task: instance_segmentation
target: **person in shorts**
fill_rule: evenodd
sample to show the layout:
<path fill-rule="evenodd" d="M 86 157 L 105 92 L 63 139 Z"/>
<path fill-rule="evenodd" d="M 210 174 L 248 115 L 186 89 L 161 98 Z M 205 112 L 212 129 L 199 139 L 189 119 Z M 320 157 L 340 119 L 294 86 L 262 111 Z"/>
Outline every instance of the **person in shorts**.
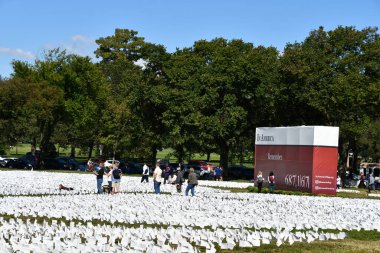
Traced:
<path fill-rule="evenodd" d="M 119 162 L 116 162 L 112 171 L 112 185 L 113 193 L 117 193 L 120 192 L 120 185 L 122 174 L 121 169 L 119 167 Z"/>

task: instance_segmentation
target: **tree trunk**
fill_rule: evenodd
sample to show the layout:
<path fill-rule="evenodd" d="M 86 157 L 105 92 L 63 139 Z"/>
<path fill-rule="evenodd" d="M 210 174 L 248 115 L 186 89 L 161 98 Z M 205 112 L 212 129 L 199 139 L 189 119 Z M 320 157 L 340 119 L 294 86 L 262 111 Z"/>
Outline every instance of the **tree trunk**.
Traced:
<path fill-rule="evenodd" d="M 240 151 L 240 164 L 243 164 L 244 162 L 244 146 L 243 142 L 241 142 Z"/>
<path fill-rule="evenodd" d="M 211 151 L 207 150 L 207 162 L 211 161 L 210 160 Z"/>
<path fill-rule="evenodd" d="M 157 149 L 156 145 L 153 145 L 151 149 L 152 154 L 151 158 L 152 156 L 151 160 L 152 158 L 152 163 L 153 169 L 155 168 L 156 164 L 157 153 Z"/>
<path fill-rule="evenodd" d="M 37 141 L 35 137 L 34 136 L 32 140 L 31 149 L 32 155 L 35 155 L 36 147 L 37 147 L 36 144 L 37 146 Z"/>
<path fill-rule="evenodd" d="M 183 163 L 184 154 L 184 150 L 182 145 L 178 145 L 180 146 L 176 146 L 177 154 L 178 155 L 177 158 L 179 163 Z"/>
<path fill-rule="evenodd" d="M 341 187 L 344 188 L 345 186 L 346 177 L 347 163 L 346 164 L 348 153 L 348 143 L 346 143 L 340 142 L 338 148 L 339 155 L 338 166 L 338 174 L 340 175 L 341 179 Z"/>
<path fill-rule="evenodd" d="M 71 145 L 71 148 L 70 157 L 75 158 L 75 146 L 73 145 Z"/>
<path fill-rule="evenodd" d="M 229 174 L 228 166 L 229 156 L 229 147 L 227 142 L 223 140 L 222 140 L 219 145 L 220 151 L 220 163 L 223 169 L 223 177 L 228 178 Z"/>
<path fill-rule="evenodd" d="M 49 155 L 54 155 L 56 152 L 55 146 L 50 141 L 56 122 L 54 121 L 50 122 L 49 120 L 49 122 L 45 122 L 45 123 L 42 128 L 41 135 L 40 148 L 41 152 L 45 152 L 46 153 Z"/>
<path fill-rule="evenodd" d="M 94 147 L 93 142 L 92 140 L 91 142 L 90 142 L 88 147 L 89 147 L 88 159 L 91 159 L 93 150 L 93 145 Z"/>
<path fill-rule="evenodd" d="M 356 141 L 355 139 L 350 142 L 351 145 L 350 146 L 352 153 L 353 151 L 352 162 L 350 165 L 351 169 L 352 167 L 352 172 L 357 173 L 357 162 L 356 164 L 357 156 L 357 148 Z"/>

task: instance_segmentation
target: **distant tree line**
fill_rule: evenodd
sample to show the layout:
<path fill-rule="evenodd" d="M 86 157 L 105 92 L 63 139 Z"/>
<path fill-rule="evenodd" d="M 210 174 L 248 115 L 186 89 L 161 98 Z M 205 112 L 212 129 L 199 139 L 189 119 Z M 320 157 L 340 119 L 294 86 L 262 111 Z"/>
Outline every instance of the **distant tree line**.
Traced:
<path fill-rule="evenodd" d="M 4 146 L 26 141 L 46 152 L 55 152 L 55 143 L 63 147 L 71 146 L 74 155 L 75 148 L 87 149 L 89 158 L 95 155 L 93 148 L 101 144 L 105 156 L 132 157 L 155 161 L 158 150 L 171 147 L 179 161 L 187 160 L 194 153 L 209 154 L 213 152 L 220 154 L 220 163 L 226 169 L 229 162 L 241 162 L 253 156 L 255 127 L 267 126 L 323 125 L 340 127 L 339 150 L 341 165 L 345 164 L 349 152 L 378 160 L 380 156 L 380 41 L 377 27 L 358 30 L 354 27 L 338 27 L 330 32 L 320 28 L 312 31 L 304 41 L 287 44 L 282 52 L 273 47 L 256 46 L 240 39 L 228 40 L 222 38 L 196 41 L 191 47 L 179 49 L 172 53 L 167 52 L 164 46 L 148 42 L 135 31 L 126 29 L 116 29 L 114 35 L 97 39 L 98 48 L 95 53 L 99 61 L 94 64 L 90 58 L 69 54 L 59 49 L 48 51 L 43 58 L 31 63 L 13 60 L 13 75 L 8 79 L 0 78 L 0 143 Z"/>

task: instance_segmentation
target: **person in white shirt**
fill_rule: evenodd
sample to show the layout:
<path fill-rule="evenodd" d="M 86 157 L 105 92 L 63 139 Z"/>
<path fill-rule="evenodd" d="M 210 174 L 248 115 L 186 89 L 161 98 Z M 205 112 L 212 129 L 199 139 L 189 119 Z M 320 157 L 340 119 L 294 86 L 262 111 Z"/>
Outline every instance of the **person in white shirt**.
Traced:
<path fill-rule="evenodd" d="M 337 177 L 337 188 L 340 189 L 341 185 L 341 179 L 339 175 Z"/>
<path fill-rule="evenodd" d="M 168 182 L 170 183 L 168 184 L 176 184 L 177 175 L 173 173 L 169 178 Z"/>
<path fill-rule="evenodd" d="M 162 171 L 159 165 L 161 165 L 158 163 L 157 162 L 156 167 L 153 174 L 154 188 L 156 194 L 160 194 L 160 187 L 162 180 Z"/>
<path fill-rule="evenodd" d="M 143 170 L 142 174 L 141 183 L 144 181 L 146 181 L 146 183 L 149 183 L 149 167 L 145 164 L 147 163 L 144 163 Z"/>
<path fill-rule="evenodd" d="M 108 173 L 105 175 L 107 175 L 108 187 L 108 193 L 111 193 L 112 191 L 112 179 L 113 179 L 112 175 L 113 169 L 113 165 L 111 165 L 113 164 L 109 165 L 108 169 Z"/>

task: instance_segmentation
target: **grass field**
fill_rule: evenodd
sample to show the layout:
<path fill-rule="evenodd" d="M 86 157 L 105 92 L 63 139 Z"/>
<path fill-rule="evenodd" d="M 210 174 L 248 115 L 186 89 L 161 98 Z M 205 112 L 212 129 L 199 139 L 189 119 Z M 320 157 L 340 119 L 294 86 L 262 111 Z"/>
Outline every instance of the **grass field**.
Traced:
<path fill-rule="evenodd" d="M 20 157 L 31 151 L 31 144 L 18 144 L 10 149 L 6 150 L 7 154 L 3 157 Z M 177 160 L 173 154 L 173 149 L 168 148 L 168 149 L 159 150 L 157 154 L 157 159 L 168 159 L 172 162 L 176 162 Z M 71 147 L 64 148 L 56 146 L 57 150 L 60 156 L 69 156 L 71 151 Z M 210 164 L 219 165 L 220 155 L 215 153 L 210 153 Z M 78 147 L 76 150 L 76 159 L 79 161 L 87 161 L 87 155 L 82 153 Z M 199 154 L 197 153 L 192 155 L 191 159 L 196 160 L 207 160 L 207 154 Z M 242 165 L 249 167 L 253 167 L 253 162 L 247 162 Z"/>

